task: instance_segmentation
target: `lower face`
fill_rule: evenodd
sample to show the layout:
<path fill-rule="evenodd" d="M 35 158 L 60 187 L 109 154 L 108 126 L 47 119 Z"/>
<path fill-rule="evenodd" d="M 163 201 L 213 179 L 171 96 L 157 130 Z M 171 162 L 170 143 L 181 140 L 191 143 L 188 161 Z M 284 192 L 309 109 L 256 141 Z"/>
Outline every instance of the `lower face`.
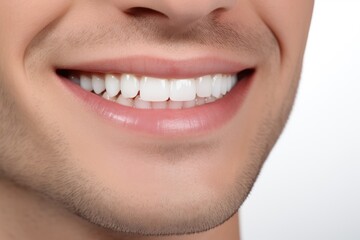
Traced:
<path fill-rule="evenodd" d="M 231 217 L 238 209 L 248 194 L 265 160 L 280 134 L 291 110 L 300 76 L 302 61 L 313 4 L 311 0 L 240 1 L 216 17 L 216 21 L 205 18 L 189 27 L 173 26 L 157 16 L 145 12 L 131 15 L 119 11 L 116 1 L 75 1 L 65 0 L 53 2 L 38 0 L 27 3 L 15 1 L 0 1 L 0 134 L 0 176 L 34 190 L 64 205 L 67 209 L 89 221 L 113 230 L 145 234 L 180 234 L 204 231 L 216 227 Z"/>

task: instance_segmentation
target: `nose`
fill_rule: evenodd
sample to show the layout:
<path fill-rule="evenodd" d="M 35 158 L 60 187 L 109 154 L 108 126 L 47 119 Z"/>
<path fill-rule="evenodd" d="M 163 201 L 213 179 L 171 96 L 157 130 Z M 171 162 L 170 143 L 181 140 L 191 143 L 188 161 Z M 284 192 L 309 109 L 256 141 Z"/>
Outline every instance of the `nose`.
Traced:
<path fill-rule="evenodd" d="M 183 26 L 187 26 L 200 20 L 204 18 L 217 11 L 228 10 L 234 6 L 237 0 L 117 0 L 117 3 L 122 11 L 130 14 L 134 16 L 143 15 L 152 15 L 157 14 L 166 17 L 170 25 Z"/>

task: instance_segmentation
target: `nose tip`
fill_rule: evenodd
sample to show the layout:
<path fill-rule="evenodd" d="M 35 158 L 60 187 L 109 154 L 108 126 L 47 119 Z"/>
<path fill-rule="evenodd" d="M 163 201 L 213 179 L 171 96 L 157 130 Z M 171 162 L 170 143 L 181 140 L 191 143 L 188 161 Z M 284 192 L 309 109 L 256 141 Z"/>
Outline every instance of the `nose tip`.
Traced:
<path fill-rule="evenodd" d="M 180 0 L 182 1 L 176 0 L 164 0 L 163 3 L 159 5 L 159 10 L 170 19 L 171 24 L 185 26 L 197 21 L 220 9 L 224 9 L 230 7 L 229 3 L 233 1 L 223 0 Z"/>
<path fill-rule="evenodd" d="M 204 18 L 214 12 L 220 10 L 226 10 L 231 8 L 237 0 L 128 0 L 127 3 L 122 2 L 122 10 L 125 12 L 130 12 L 134 14 L 132 15 L 143 14 L 156 13 L 163 16 L 167 17 L 170 25 L 183 26 L 187 26 Z M 141 9 L 141 11 L 134 11 L 134 9 L 138 10 Z"/>

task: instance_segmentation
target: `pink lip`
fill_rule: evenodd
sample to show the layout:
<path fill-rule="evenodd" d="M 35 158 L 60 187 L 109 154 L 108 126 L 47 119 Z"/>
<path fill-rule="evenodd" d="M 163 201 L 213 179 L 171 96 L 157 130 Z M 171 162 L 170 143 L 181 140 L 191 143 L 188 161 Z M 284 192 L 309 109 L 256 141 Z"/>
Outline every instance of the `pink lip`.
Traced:
<path fill-rule="evenodd" d="M 253 68 L 255 66 L 247 65 L 242 63 L 211 57 L 198 58 L 183 60 L 171 60 L 158 58 L 154 58 L 146 56 L 136 56 L 125 58 L 84 62 L 77 64 L 57 66 L 58 69 L 67 69 L 97 73 L 95 72 L 104 73 L 130 73 L 139 75 L 143 75 L 162 78 L 190 78 L 197 77 L 209 74 L 215 74 L 219 73 L 228 74 L 238 73 L 245 69 Z"/>
<path fill-rule="evenodd" d="M 100 116 L 107 122 L 122 129 L 126 128 L 132 130 L 153 135 L 170 137 L 195 135 L 208 132 L 214 129 L 219 128 L 228 122 L 241 108 L 255 74 L 253 73 L 238 82 L 236 86 L 226 95 L 222 98 L 214 102 L 192 108 L 178 110 L 168 109 L 163 110 L 137 109 L 124 106 L 107 100 L 83 89 L 79 86 L 64 78 L 60 78 L 63 86 L 88 106 L 89 111 L 94 112 Z M 171 75 L 174 78 L 215 73 L 228 73 L 240 71 L 246 69 L 243 64 L 240 68 L 238 63 L 214 65 L 218 61 L 207 60 L 206 64 L 199 68 L 194 68 L 197 64 L 198 60 L 193 64 L 189 61 L 181 61 L 179 62 L 159 60 L 154 62 L 145 60 L 145 61 L 140 60 L 140 65 L 136 65 L 134 60 L 127 61 L 121 60 L 116 61 L 104 61 L 100 62 L 69 67 L 67 69 L 84 71 L 89 72 L 122 72 L 135 73 L 150 76 L 162 77 Z M 189 68 L 182 68 L 187 65 Z"/>

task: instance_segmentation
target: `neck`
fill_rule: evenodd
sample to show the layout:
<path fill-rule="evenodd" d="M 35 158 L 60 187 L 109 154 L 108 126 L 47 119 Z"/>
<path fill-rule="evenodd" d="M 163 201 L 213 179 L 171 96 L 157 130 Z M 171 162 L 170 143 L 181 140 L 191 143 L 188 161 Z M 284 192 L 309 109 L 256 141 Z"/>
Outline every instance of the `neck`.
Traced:
<path fill-rule="evenodd" d="M 218 239 L 239 240 L 239 218 L 238 213 L 236 214 L 223 224 L 215 228 L 208 231 L 191 235 L 158 237 L 150 237 L 115 233 L 108 231 L 96 226 L 69 212 L 60 206 L 50 200 L 46 199 L 31 191 L 19 187 L 15 185 L 0 179 L 0 239 L 4 240 L 17 239 L 39 240 L 46 239 L 69 239 L 76 240 L 80 239 L 95 240 L 155 240 L 159 239 L 164 240 L 213 240 Z"/>

